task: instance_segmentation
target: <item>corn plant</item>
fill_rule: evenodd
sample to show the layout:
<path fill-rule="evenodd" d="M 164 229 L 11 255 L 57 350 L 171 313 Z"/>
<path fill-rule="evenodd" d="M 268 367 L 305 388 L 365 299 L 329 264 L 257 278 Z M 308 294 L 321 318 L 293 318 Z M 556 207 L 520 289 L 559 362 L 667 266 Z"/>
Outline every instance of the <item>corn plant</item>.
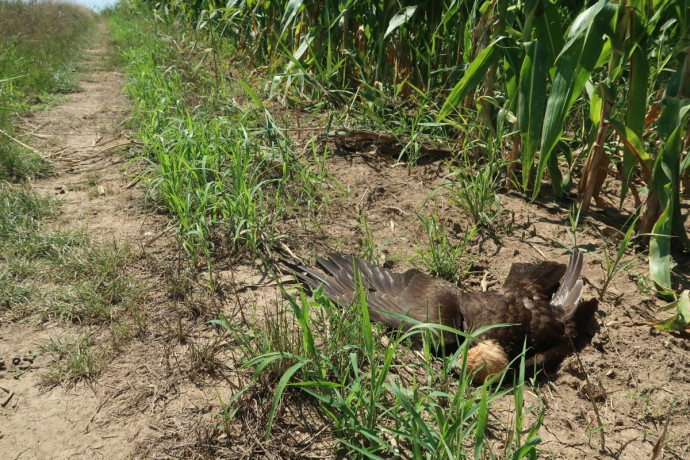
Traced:
<path fill-rule="evenodd" d="M 468 152 L 464 151 L 458 165 L 452 168 L 452 181 L 443 185 L 449 189 L 451 201 L 465 211 L 476 226 L 492 228 L 494 221 L 500 210 L 500 203 L 497 196 L 500 180 L 501 171 L 499 162 L 492 159 L 481 165 L 476 165 L 476 171 L 472 167 Z"/>
<path fill-rule="evenodd" d="M 614 4 L 603 0 L 586 7 L 569 22 L 563 21 L 563 7 L 547 2 L 526 2 L 522 10 L 506 11 L 505 2 L 496 2 L 494 12 L 500 19 L 520 26 L 521 35 L 498 36 L 478 54 L 446 100 L 438 116 L 447 118 L 463 104 L 466 96 L 478 86 L 492 86 L 494 72 L 499 62 L 503 62 L 508 108 L 516 111 L 522 151 L 520 186 L 526 192 L 532 184 L 532 198 L 536 197 L 541 187 L 544 173 L 548 169 L 553 189 L 558 196 L 572 183 L 573 156 L 561 142 L 571 125 L 566 122 L 575 103 L 585 95 L 589 110 L 588 128 L 584 126 L 587 149 L 586 163 L 578 189 L 582 210 L 587 211 L 592 199 L 603 205 L 599 194 L 613 160 L 618 164 L 623 186 L 620 197 L 621 205 L 628 190 L 638 193 L 631 186 L 633 175 L 641 175 L 649 191 L 638 230 L 643 233 L 650 232 L 650 269 L 653 279 L 663 289 L 670 289 L 670 245 L 672 236 L 689 247 L 679 207 L 679 187 L 690 162 L 688 155 L 682 155 L 686 121 L 688 95 L 683 92 L 689 81 L 687 44 L 690 32 L 687 2 L 660 2 L 654 4 L 631 0 Z M 616 149 L 606 147 L 615 139 L 611 134 L 611 126 L 623 144 L 622 161 L 618 161 Z M 561 152 L 569 163 L 568 173 L 564 176 L 557 157 Z M 661 111 L 649 97 L 650 90 L 661 98 Z M 648 138 L 656 153 L 646 151 L 644 138 Z"/>

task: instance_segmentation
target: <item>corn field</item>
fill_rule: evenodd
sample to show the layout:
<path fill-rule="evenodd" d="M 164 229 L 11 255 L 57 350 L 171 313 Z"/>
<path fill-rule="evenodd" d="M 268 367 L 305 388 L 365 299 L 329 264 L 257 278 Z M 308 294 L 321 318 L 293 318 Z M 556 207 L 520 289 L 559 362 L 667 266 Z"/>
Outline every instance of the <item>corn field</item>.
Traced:
<path fill-rule="evenodd" d="M 150 3 L 165 18 L 185 16 L 208 45 L 207 60 L 213 60 L 219 46 L 231 46 L 251 57 L 251 66 L 263 66 L 272 77 L 271 96 L 286 104 L 323 103 L 336 107 L 357 106 L 371 121 L 382 120 L 403 103 L 421 115 L 420 131 L 441 130 L 454 138 L 489 137 L 500 151 L 504 185 L 534 201 L 548 183 L 557 198 L 574 194 L 583 213 L 594 203 L 600 207 L 615 207 L 636 217 L 636 234 L 649 236 L 650 274 L 662 293 L 671 290 L 671 251 L 690 248 L 680 201 L 690 187 L 687 120 L 690 91 L 690 0 L 645 1 L 639 0 L 573 2 L 536 0 L 517 2 L 507 0 L 422 2 L 398 1 L 229 1 L 224 7 L 210 1 Z M 613 201 L 601 195 L 605 182 L 615 179 L 621 185 Z M 480 151 L 476 161 L 488 161 L 489 153 Z"/>

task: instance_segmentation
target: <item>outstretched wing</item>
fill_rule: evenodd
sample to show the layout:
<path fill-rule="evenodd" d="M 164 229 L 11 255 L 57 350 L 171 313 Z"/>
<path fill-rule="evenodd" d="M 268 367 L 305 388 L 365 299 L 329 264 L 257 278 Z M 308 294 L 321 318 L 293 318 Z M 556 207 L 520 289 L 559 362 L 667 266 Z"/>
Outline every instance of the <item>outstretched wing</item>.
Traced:
<path fill-rule="evenodd" d="M 460 328 L 462 324 L 459 312 L 459 289 L 446 281 L 429 276 L 415 269 L 411 269 L 403 273 L 394 273 L 385 268 L 376 266 L 356 257 L 347 258 L 339 254 L 330 254 L 326 257 L 319 257 L 317 261 L 322 270 L 298 266 L 295 275 L 313 289 L 321 285 L 326 296 L 342 305 L 350 305 L 355 299 L 359 286 L 366 291 L 371 318 L 392 327 L 400 326 L 401 317 L 409 317 L 421 322 L 432 322 Z"/>

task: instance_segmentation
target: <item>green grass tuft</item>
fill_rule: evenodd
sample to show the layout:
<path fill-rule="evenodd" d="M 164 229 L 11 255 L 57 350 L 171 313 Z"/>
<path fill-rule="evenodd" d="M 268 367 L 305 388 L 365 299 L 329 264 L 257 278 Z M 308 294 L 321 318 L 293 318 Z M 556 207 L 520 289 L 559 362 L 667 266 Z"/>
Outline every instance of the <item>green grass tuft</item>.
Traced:
<path fill-rule="evenodd" d="M 465 371 L 466 341 L 453 355 L 436 357 L 431 351 L 436 348 L 433 328 L 417 325 L 404 332 L 383 336 L 370 320 L 366 300 L 363 293 L 352 307 L 343 309 L 333 304 L 317 290 L 312 300 L 302 293 L 295 297 L 287 295 L 291 317 L 278 316 L 277 321 L 265 324 L 269 329 L 241 329 L 225 316 L 212 322 L 229 331 L 232 342 L 243 345 L 245 367 L 252 369 L 258 386 L 275 388 L 270 408 L 262 416 L 268 419 L 266 437 L 270 436 L 273 424 L 281 410 L 281 401 L 284 393 L 299 391 L 317 401 L 335 429 L 341 454 L 349 458 L 383 458 L 393 455 L 412 458 L 466 458 L 474 453 L 476 458 L 493 457 L 498 453 L 488 439 L 487 424 L 491 407 L 512 394 L 517 409 L 514 430 L 500 448 L 507 458 L 533 458 L 540 440 L 537 436 L 543 412 L 542 405 L 523 408 L 524 378 L 524 358 L 520 363 L 514 385 L 494 385 L 505 378 L 502 374 L 478 387 L 472 386 L 472 376 Z M 251 383 L 223 405 L 221 425 L 231 432 L 234 418 L 242 408 L 242 395 L 251 393 Z M 423 337 L 422 353 L 414 353 L 406 345 L 415 334 Z M 269 340 L 284 333 L 282 340 Z"/>
<path fill-rule="evenodd" d="M 103 365 L 95 354 L 94 347 L 88 335 L 84 336 L 70 340 L 51 339 L 47 344 L 43 346 L 44 351 L 48 352 L 53 354 L 56 360 L 50 368 L 43 378 L 43 383 L 48 386 L 63 385 L 72 385 L 80 380 L 91 380 L 99 374 Z"/>

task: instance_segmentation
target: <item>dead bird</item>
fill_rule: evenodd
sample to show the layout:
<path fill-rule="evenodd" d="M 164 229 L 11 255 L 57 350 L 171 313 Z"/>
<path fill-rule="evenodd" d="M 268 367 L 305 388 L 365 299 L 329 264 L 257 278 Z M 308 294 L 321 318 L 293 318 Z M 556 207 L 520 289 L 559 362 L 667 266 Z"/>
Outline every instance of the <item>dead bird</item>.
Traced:
<path fill-rule="evenodd" d="M 349 305 L 354 302 L 358 284 L 366 289 L 370 318 L 393 328 L 409 329 L 412 325 L 401 321 L 401 317 L 408 317 L 422 323 L 437 323 L 467 332 L 492 324 L 509 323 L 513 326 L 494 328 L 477 336 L 477 341 L 468 351 L 467 372 L 476 372 L 474 381 L 483 381 L 486 377 L 501 372 L 516 357 L 520 355 L 526 342 L 526 369 L 537 369 L 547 373 L 555 371 L 564 358 L 573 352 L 576 344 L 591 337 L 590 328 L 598 303 L 596 299 L 581 301 L 583 282 L 580 276 L 583 260 L 583 254 L 575 248 L 567 265 L 551 261 L 513 264 L 502 287 L 496 291 L 478 292 L 465 292 L 448 281 L 428 275 L 414 268 L 400 274 L 368 263 L 360 258 L 333 254 L 317 258 L 318 269 L 296 264 L 292 265 L 293 273 L 312 290 L 322 286 L 324 294 L 339 305 Z M 449 349 L 456 348 L 463 338 L 451 332 L 442 331 L 443 346 Z M 421 340 L 420 335 L 415 335 L 417 341 Z"/>

